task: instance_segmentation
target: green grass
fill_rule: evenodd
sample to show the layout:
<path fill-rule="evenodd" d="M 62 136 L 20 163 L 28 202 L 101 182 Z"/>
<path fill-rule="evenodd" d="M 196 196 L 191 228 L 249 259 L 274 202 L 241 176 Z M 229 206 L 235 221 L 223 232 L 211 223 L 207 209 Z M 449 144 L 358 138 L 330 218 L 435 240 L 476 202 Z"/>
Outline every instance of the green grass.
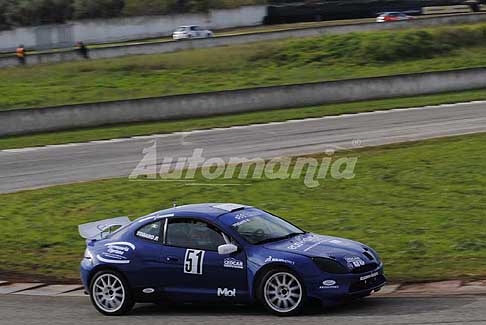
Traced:
<path fill-rule="evenodd" d="M 297 39 L 187 51 L 167 54 L 125 57 L 112 59 L 10 68 L 0 70 L 0 110 L 59 105 L 77 103 L 224 90 L 263 86 L 397 74 L 486 66 L 486 23 L 476 25 L 444 27 L 416 30 L 374 32 L 324 36 L 319 38 Z"/>
<path fill-rule="evenodd" d="M 359 157 L 355 172 L 355 178 L 350 180 L 337 180 L 327 177 L 319 188 L 306 188 L 301 180 L 231 180 L 252 186 L 213 186 L 229 180 L 215 180 L 210 183 L 199 177 L 196 181 L 207 185 L 187 186 L 183 183 L 155 181 L 130 181 L 126 179 L 115 179 L 53 187 L 44 189 L 0 195 L 0 236 L 2 243 L 0 254 L 0 270 L 70 279 L 78 278 L 78 264 L 84 249 L 84 242 L 77 234 L 77 225 L 104 218 L 125 215 L 136 217 L 170 206 L 174 200 L 180 204 L 215 201 L 240 202 L 260 207 L 282 216 L 309 231 L 345 237 L 364 242 L 376 248 L 382 255 L 388 275 L 392 281 L 411 281 L 485 277 L 486 273 L 486 156 L 486 134 L 473 135 L 367 149 L 339 154 Z"/>
<path fill-rule="evenodd" d="M 167 133 L 179 131 L 189 131 L 197 129 L 205 129 L 217 127 L 224 127 L 281 121 L 342 114 L 418 106 L 432 105 L 486 99 L 486 89 L 447 93 L 423 96 L 337 104 L 301 108 L 276 110 L 230 115 L 174 121 L 118 125 L 95 128 L 54 132 L 23 136 L 4 137 L 0 139 L 0 150 L 7 149 L 69 143 L 118 138 L 133 136 Z"/>

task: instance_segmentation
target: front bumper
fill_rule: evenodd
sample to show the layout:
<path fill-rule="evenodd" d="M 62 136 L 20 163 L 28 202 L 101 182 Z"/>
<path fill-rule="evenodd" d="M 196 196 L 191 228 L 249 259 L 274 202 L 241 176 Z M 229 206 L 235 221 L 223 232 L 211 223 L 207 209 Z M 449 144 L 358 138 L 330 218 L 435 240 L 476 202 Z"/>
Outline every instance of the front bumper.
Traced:
<path fill-rule="evenodd" d="M 382 264 L 373 270 L 359 274 L 336 274 L 332 275 L 328 274 L 323 274 L 306 282 L 307 294 L 311 297 L 316 298 L 324 302 L 331 301 L 337 301 L 343 299 L 364 297 L 369 295 L 373 292 L 379 291 L 386 283 L 386 278 L 383 271 L 383 266 Z"/>
<path fill-rule="evenodd" d="M 189 37 L 189 35 L 187 34 L 173 34 L 172 38 L 175 40 L 179 40 L 188 39 Z"/>

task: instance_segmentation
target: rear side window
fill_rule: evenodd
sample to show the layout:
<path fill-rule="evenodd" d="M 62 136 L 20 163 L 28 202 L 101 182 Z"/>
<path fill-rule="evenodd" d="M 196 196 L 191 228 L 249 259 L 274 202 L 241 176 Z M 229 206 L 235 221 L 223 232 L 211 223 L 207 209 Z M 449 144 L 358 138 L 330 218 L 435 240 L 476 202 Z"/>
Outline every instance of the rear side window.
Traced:
<path fill-rule="evenodd" d="M 142 239 L 154 242 L 159 242 L 160 240 L 161 231 L 162 223 L 161 221 L 157 221 L 146 225 L 142 227 L 136 232 L 136 236 Z"/>
<path fill-rule="evenodd" d="M 172 219 L 174 220 L 169 220 L 167 232 L 166 245 L 186 248 L 190 248 L 213 251 L 217 251 L 218 247 L 226 243 L 221 232 L 216 228 L 211 225 L 199 220 L 189 219 Z"/>

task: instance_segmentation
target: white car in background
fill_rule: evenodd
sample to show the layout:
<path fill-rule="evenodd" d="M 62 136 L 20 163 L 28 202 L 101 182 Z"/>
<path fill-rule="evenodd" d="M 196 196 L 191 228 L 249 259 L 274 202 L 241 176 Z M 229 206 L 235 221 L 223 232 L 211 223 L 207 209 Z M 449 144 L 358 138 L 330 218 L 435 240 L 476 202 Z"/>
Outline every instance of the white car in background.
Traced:
<path fill-rule="evenodd" d="M 176 40 L 191 39 L 204 38 L 208 38 L 213 37 L 213 32 L 196 25 L 190 25 L 186 26 L 181 26 L 176 29 L 173 33 L 173 39 Z"/>

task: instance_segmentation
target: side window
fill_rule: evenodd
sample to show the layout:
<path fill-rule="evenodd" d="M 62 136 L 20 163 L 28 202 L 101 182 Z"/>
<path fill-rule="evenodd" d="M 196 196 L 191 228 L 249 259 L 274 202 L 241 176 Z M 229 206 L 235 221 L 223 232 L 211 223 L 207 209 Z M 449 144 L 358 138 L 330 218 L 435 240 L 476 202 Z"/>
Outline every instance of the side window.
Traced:
<path fill-rule="evenodd" d="M 216 228 L 202 221 L 191 219 L 173 219 L 169 221 L 167 231 L 166 245 L 187 248 L 191 248 L 212 251 L 217 251 L 218 247 L 226 243 L 221 232 Z"/>
<path fill-rule="evenodd" d="M 136 232 L 136 236 L 142 239 L 155 242 L 159 242 L 161 232 L 161 228 L 163 224 L 160 220 L 159 221 L 148 224 L 142 227 L 138 230 Z"/>

